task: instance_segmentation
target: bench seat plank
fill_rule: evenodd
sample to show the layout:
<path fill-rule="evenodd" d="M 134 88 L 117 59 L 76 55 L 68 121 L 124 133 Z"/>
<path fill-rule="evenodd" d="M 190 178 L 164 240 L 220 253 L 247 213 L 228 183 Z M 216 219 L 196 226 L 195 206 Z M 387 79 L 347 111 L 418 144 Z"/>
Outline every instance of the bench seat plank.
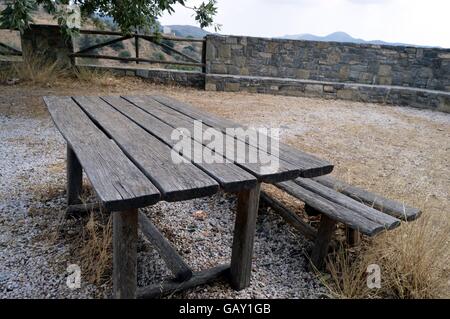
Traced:
<path fill-rule="evenodd" d="M 181 155 L 171 153 L 171 148 L 130 120 L 98 97 L 74 97 L 74 99 L 80 106 L 94 121 L 99 126 L 116 142 L 123 151 L 141 170 L 153 183 L 159 189 L 163 200 L 170 201 L 178 201 L 212 195 L 218 191 L 219 186 L 215 180 L 189 162 L 183 162 Z M 174 162 L 175 159 L 179 164 Z"/>
<path fill-rule="evenodd" d="M 397 227 L 401 224 L 400 220 L 389 215 L 383 213 L 377 210 L 359 202 L 349 197 L 323 185 L 310 179 L 298 178 L 294 182 L 302 187 L 311 191 L 331 201 L 354 211 L 364 217 L 375 222 L 383 225 L 387 230 L 391 230 Z"/>
<path fill-rule="evenodd" d="M 201 160 L 201 156 L 207 156 L 208 152 L 204 152 L 205 147 L 192 139 L 192 150 L 191 154 L 185 154 L 181 152 L 181 154 L 207 173 L 212 177 L 217 180 L 223 189 L 228 192 L 234 192 L 239 190 L 252 188 L 256 185 L 257 181 L 254 176 L 232 163 L 215 163 L 211 160 L 207 162 Z M 112 106 L 117 110 L 168 145 L 173 147 L 179 142 L 171 138 L 174 128 L 165 123 L 122 98 L 118 96 L 107 96 L 101 98 Z"/>
<path fill-rule="evenodd" d="M 364 203 L 384 213 L 403 220 L 412 221 L 418 218 L 422 213 L 420 209 L 414 208 L 393 200 L 385 198 L 382 196 L 348 184 L 329 176 L 322 176 L 313 179 L 328 188 L 331 188 L 356 200 Z"/>
<path fill-rule="evenodd" d="M 328 162 L 294 148 L 286 144 L 279 142 L 279 156 L 281 160 L 288 162 L 300 168 L 301 170 L 300 176 L 309 178 L 312 177 L 319 176 L 331 173 L 333 169 L 333 165 Z M 165 96 L 157 96 L 151 96 L 158 102 L 167 106 L 194 119 L 201 120 L 207 125 L 221 130 L 225 132 L 226 128 L 240 128 L 249 129 L 245 126 L 226 119 L 220 118 L 195 108 L 187 104 Z M 269 136 L 267 140 L 271 140 Z"/>
<path fill-rule="evenodd" d="M 222 150 L 216 150 L 218 154 L 225 156 L 229 160 L 256 176 L 260 182 L 265 182 L 272 183 L 292 179 L 299 176 L 300 172 L 299 168 L 292 164 L 283 161 L 279 161 L 279 165 L 271 167 L 269 163 L 253 163 L 248 161 L 248 153 L 258 154 L 258 149 L 252 146 L 245 147 L 246 154 L 237 151 L 237 146 L 234 140 L 223 138 L 224 145 L 222 146 Z M 148 96 L 126 96 L 124 98 L 143 110 L 156 117 L 174 128 L 183 128 L 189 131 L 191 136 L 197 141 L 207 146 L 208 144 L 199 137 L 194 131 L 194 119 L 191 118 L 177 111 L 175 111 L 159 103 Z M 233 148 L 236 158 L 226 152 Z M 203 133 L 210 127 L 203 125 Z M 278 158 L 274 158 L 278 163 Z"/>
<path fill-rule="evenodd" d="M 352 210 L 331 201 L 304 188 L 292 181 L 277 183 L 276 186 L 284 190 L 296 198 L 306 203 L 315 209 L 326 215 L 332 219 L 343 223 L 347 225 L 351 228 L 359 231 L 368 236 L 373 236 L 385 230 L 384 225 L 373 221 L 359 214 Z"/>
<path fill-rule="evenodd" d="M 56 126 L 75 153 L 99 198 L 105 208 L 111 211 L 119 211 L 125 209 L 143 207 L 156 203 L 161 197 L 158 190 L 144 174 L 131 162 L 118 146 L 105 135 L 88 117 L 70 97 L 44 97 L 45 102 Z"/>

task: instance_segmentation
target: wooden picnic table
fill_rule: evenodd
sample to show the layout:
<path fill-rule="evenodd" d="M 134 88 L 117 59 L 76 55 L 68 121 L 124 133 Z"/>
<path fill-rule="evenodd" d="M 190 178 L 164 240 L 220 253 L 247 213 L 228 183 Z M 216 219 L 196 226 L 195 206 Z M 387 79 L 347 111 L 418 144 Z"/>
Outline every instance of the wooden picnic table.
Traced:
<path fill-rule="evenodd" d="M 54 122 L 67 142 L 67 194 L 69 207 L 79 205 L 82 186 L 82 170 L 86 173 L 102 207 L 113 214 L 113 293 L 116 298 L 150 297 L 175 289 L 184 289 L 208 282 L 226 273 L 229 277 L 232 287 L 239 290 L 249 286 L 250 281 L 252 254 L 261 183 L 276 183 L 302 177 L 315 177 L 330 173 L 334 167 L 329 163 L 284 144 L 279 143 L 278 166 L 268 168 L 265 163 L 249 161 L 235 149 L 238 154 L 232 157 L 221 149 L 211 149 L 210 145 L 194 134 L 194 121 L 202 121 L 204 131 L 213 128 L 227 136 L 227 128 L 247 128 L 233 122 L 212 115 L 166 96 L 108 96 L 100 97 L 86 96 L 64 97 L 51 96 L 44 98 Z M 238 198 L 231 263 L 199 272 L 193 273 L 171 245 L 143 213 L 139 213 L 138 209 L 163 201 L 174 202 L 213 195 L 220 190 L 236 193 Z M 159 285 L 137 289 L 136 266 L 138 226 L 146 237 L 150 239 L 176 277 Z M 183 149 L 174 155 L 173 150 L 177 142 L 172 139 L 172 133 L 181 128 L 188 130 L 193 149 L 202 151 L 189 154 Z M 198 154 L 217 155 L 227 160 L 222 162 L 198 160 Z M 250 139 L 242 139 L 246 144 L 246 151 L 261 147 Z M 233 142 L 241 137 L 234 137 L 225 141 L 224 147 L 235 147 Z"/>

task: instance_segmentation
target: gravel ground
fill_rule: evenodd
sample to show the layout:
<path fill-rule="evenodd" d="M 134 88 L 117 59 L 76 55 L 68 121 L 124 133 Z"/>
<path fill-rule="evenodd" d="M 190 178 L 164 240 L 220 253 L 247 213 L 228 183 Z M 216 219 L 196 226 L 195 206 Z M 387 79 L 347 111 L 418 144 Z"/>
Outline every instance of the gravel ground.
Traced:
<path fill-rule="evenodd" d="M 82 279 L 82 288 L 71 290 L 66 287 L 66 268 L 69 264 L 80 262 L 72 252 L 81 245 L 77 232 L 83 231 L 80 221 L 64 220 L 63 215 L 65 200 L 65 142 L 53 125 L 40 97 L 47 94 L 98 94 L 157 92 L 168 94 L 229 118 L 248 124 L 277 126 L 282 128 L 283 139 L 308 151 L 332 160 L 337 166 L 336 173 L 341 177 L 381 193 L 392 193 L 393 197 L 424 209 L 437 210 L 447 209 L 449 202 L 450 115 L 436 112 L 367 104 L 250 94 L 212 93 L 187 89 L 160 87 L 129 79 L 107 86 L 80 85 L 75 89 L 66 83 L 54 88 L 41 88 L 22 85 L 14 86 L 0 86 L 0 212 L 0 298 L 89 298 L 110 297 L 111 282 L 107 280 L 97 286 Z M 307 260 L 305 256 L 311 244 L 266 207 L 261 207 L 258 218 L 251 288 L 236 293 L 224 282 L 204 286 L 170 297 L 201 298 L 314 298 L 324 296 L 327 291 L 313 273 L 306 270 Z M 232 195 L 218 193 L 215 197 L 175 203 L 160 203 L 144 211 L 175 245 L 180 253 L 195 271 L 229 261 L 230 257 L 236 198 Z M 138 254 L 138 282 L 140 286 L 158 282 L 169 275 L 164 263 L 148 243 L 140 239 Z M 412 179 L 411 169 L 421 170 Z M 196 216 L 199 209 L 204 217 Z M 410 183 L 408 188 L 398 187 Z M 428 200 L 419 202 L 426 195 Z"/>

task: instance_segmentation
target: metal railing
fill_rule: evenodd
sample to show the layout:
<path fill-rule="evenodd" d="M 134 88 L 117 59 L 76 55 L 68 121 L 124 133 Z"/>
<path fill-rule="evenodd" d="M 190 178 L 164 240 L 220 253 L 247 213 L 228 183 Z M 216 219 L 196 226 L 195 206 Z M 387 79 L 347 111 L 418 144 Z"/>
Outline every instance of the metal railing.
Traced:
<path fill-rule="evenodd" d="M 163 35 L 149 35 L 136 33 L 128 35 L 123 35 L 122 33 L 113 31 L 91 30 L 80 30 L 80 34 L 89 35 L 118 36 L 117 38 L 83 48 L 76 52 L 70 55 L 73 61 L 77 58 L 102 59 L 115 60 L 125 62 L 134 62 L 138 64 L 141 62 L 145 63 L 158 64 L 174 65 L 194 67 L 201 67 L 203 73 L 205 73 L 206 57 L 206 40 L 198 38 L 191 38 L 175 37 Z M 175 54 L 183 58 L 185 61 L 175 61 L 156 59 L 146 58 L 140 57 L 139 42 L 140 39 L 147 41 L 157 46 L 161 47 L 164 52 L 169 55 Z M 110 55 L 105 55 L 92 53 L 93 50 L 99 49 L 120 42 L 134 39 L 134 43 L 135 57 L 125 57 Z M 162 40 L 166 40 L 176 42 L 181 42 L 202 43 L 201 61 L 164 43 Z"/>

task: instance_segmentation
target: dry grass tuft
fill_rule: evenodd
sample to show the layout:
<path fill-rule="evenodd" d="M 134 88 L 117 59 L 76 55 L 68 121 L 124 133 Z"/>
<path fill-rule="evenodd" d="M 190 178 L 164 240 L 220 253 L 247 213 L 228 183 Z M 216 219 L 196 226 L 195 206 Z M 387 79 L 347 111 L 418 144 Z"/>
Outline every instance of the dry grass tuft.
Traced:
<path fill-rule="evenodd" d="M 25 60 L 21 63 L 13 64 L 14 76 L 18 78 L 22 81 L 29 82 L 36 85 L 43 85 L 50 86 L 56 83 L 60 78 L 66 78 L 70 75 L 70 71 L 66 68 L 61 67 L 58 62 L 50 62 L 45 58 L 39 55 L 35 55 Z"/>
<path fill-rule="evenodd" d="M 48 62 L 48 60 L 36 54 L 20 63 L 11 64 L 0 69 L 0 83 L 5 83 L 13 78 L 17 78 L 22 82 L 27 82 L 35 85 L 48 86 L 63 86 L 67 83 L 73 84 L 74 77 L 80 84 L 86 84 L 100 88 L 111 86 L 120 86 L 123 80 L 113 75 L 110 71 L 97 68 L 90 68 L 79 66 L 73 68 L 67 67 L 63 67 L 57 62 Z"/>
<path fill-rule="evenodd" d="M 80 266 L 82 270 L 83 277 L 90 283 L 100 285 L 106 283 L 111 279 L 112 253 L 112 215 L 105 216 L 102 213 L 95 215 L 92 211 L 81 232 L 81 233 L 77 239 L 79 246 L 75 250 L 75 258 L 80 260 Z"/>
<path fill-rule="evenodd" d="M 372 243 L 363 247 L 362 252 L 355 257 L 344 251 L 340 251 L 329 259 L 328 268 L 331 274 L 331 280 L 327 285 L 333 296 L 340 298 L 372 298 L 376 297 L 387 298 L 415 299 L 432 298 L 450 298 L 450 292 L 450 251 L 449 247 L 450 239 L 450 223 L 444 212 L 441 216 L 431 215 L 423 215 L 419 220 L 403 225 L 396 230 L 382 235 L 374 239 Z M 366 281 L 367 277 L 366 270 L 370 264 L 378 264 L 381 269 L 381 289 L 367 289 Z"/>
<path fill-rule="evenodd" d="M 63 185 L 45 184 L 38 184 L 34 186 L 30 189 L 30 190 L 33 196 L 33 200 L 40 203 L 44 202 L 48 202 L 57 198 L 63 197 L 65 192 Z"/>
<path fill-rule="evenodd" d="M 366 272 L 367 265 L 364 258 L 360 257 L 365 255 L 354 254 L 345 247 L 342 244 L 334 253 L 329 255 L 327 259 L 327 267 L 330 275 L 326 275 L 319 273 L 316 269 L 316 273 L 321 281 L 329 290 L 333 298 L 346 299 L 356 299 L 372 297 L 371 291 L 366 284 L 367 273 Z"/>
<path fill-rule="evenodd" d="M 374 253 L 371 257 L 374 262 L 379 262 L 384 272 L 385 281 L 384 290 L 386 295 L 401 298 L 441 298 L 450 296 L 450 262 L 450 224 L 448 216 L 444 213 L 439 216 L 426 215 L 417 221 L 403 226 L 395 232 L 381 237 L 374 244 Z"/>
<path fill-rule="evenodd" d="M 14 77 L 14 70 L 12 66 L 13 65 L 1 65 L 0 63 L 0 84 L 5 84 Z M 0 62 L 1 64 L 1 60 Z"/>
<path fill-rule="evenodd" d="M 97 68 L 89 68 L 80 66 L 74 67 L 74 75 L 80 82 L 84 83 L 88 83 L 92 84 L 96 86 L 103 87 L 112 85 L 116 85 L 119 80 L 108 70 L 104 70 Z"/>

